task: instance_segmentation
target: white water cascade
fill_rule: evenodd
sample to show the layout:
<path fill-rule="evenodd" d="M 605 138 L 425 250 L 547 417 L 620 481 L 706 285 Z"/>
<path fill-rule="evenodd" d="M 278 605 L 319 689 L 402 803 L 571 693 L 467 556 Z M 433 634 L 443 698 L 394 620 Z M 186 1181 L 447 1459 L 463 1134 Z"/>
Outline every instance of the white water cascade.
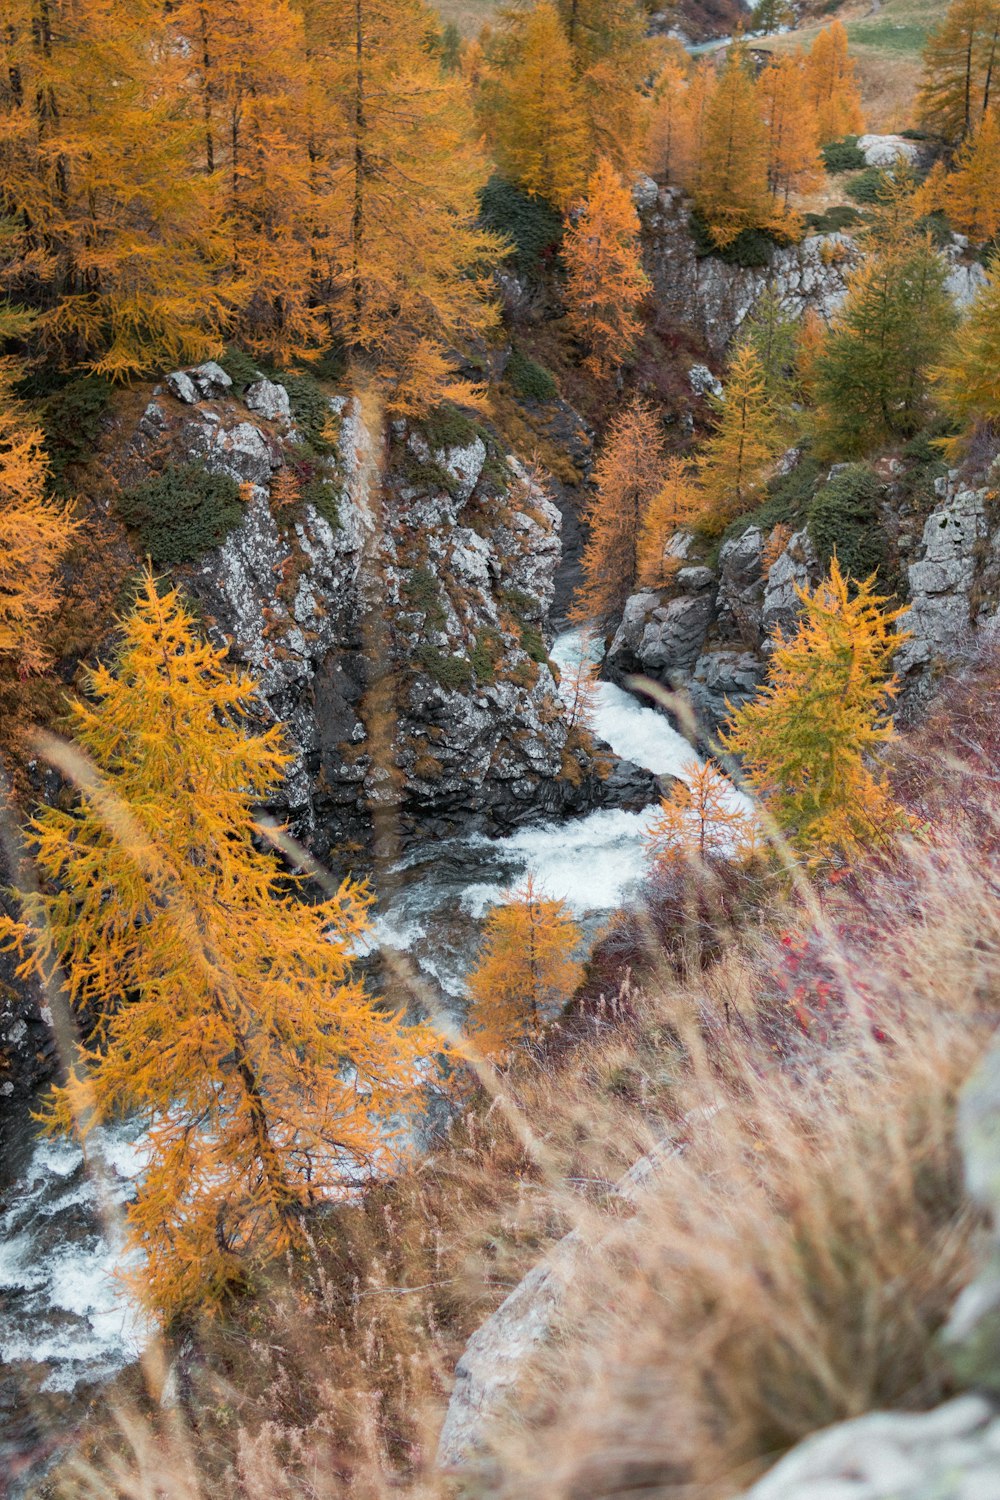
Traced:
<path fill-rule="evenodd" d="M 0 1189 L 0 1366 L 44 1366 L 41 1388 L 58 1392 L 104 1380 L 136 1358 L 142 1336 L 142 1321 L 124 1298 L 113 1276 L 123 1253 L 103 1233 L 97 1188 L 85 1172 L 81 1154 L 71 1142 L 22 1142 L 21 1166 Z M 412 852 L 397 870 L 394 893 L 381 904 L 372 944 L 410 950 L 427 978 L 437 981 L 446 999 L 460 1003 L 463 978 L 475 949 L 479 922 L 489 906 L 530 872 L 549 895 L 566 900 L 588 935 L 640 885 L 647 864 L 642 838 L 656 809 L 637 812 L 602 809 L 582 818 L 527 827 L 500 841 L 478 836 L 442 841 Z M 665 717 L 612 684 L 599 683 L 592 728 L 617 754 L 658 774 L 679 776 L 696 755 Z M 142 1159 L 134 1130 L 124 1127 L 106 1134 L 102 1149 L 112 1198 L 123 1204 Z M 573 631 L 558 637 L 551 656 L 562 669 L 571 668 L 587 647 L 585 633 Z"/>

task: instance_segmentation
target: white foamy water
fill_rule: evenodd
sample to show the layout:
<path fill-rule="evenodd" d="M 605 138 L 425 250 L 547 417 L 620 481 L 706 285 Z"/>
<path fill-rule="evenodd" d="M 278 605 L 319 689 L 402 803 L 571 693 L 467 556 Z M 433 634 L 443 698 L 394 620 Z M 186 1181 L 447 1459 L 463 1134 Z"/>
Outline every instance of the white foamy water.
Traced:
<path fill-rule="evenodd" d="M 144 1336 L 143 1318 L 126 1297 L 117 1275 L 127 1263 L 120 1233 L 120 1208 L 129 1198 L 141 1161 L 134 1130 L 124 1127 L 94 1134 L 89 1148 L 102 1157 L 103 1171 L 90 1175 L 79 1147 L 65 1139 L 37 1141 L 14 1192 L 8 1194 L 0 1211 L 0 1364 L 32 1363 L 50 1366 L 40 1389 L 70 1392 L 82 1381 L 92 1382 L 111 1376 L 138 1356 Z"/>
<path fill-rule="evenodd" d="M 47 1389 L 64 1390 L 111 1376 L 138 1356 L 144 1336 L 142 1318 L 125 1298 L 115 1274 L 124 1264 L 124 1252 L 113 1228 L 114 1216 L 101 1215 L 98 1191 L 85 1170 L 79 1149 L 65 1140 L 31 1144 L 18 1183 L 0 1196 L 0 1365 L 29 1361 L 48 1365 Z M 464 1008 L 464 978 L 477 950 L 481 920 L 488 908 L 531 873 L 548 895 L 566 900 L 588 936 L 637 889 L 649 868 L 643 840 L 656 807 L 638 813 L 604 808 L 578 819 L 531 826 L 499 841 L 480 836 L 438 841 L 412 852 L 396 871 L 394 891 L 382 900 L 366 949 L 389 947 L 407 950 L 456 1012 Z M 610 683 L 598 683 L 592 729 L 619 756 L 660 775 L 680 776 L 698 757 L 665 716 Z M 126 1202 L 142 1169 L 141 1143 L 135 1131 L 125 1127 L 103 1133 L 101 1146 L 110 1198 L 119 1206 Z M 551 655 L 561 669 L 571 669 L 584 650 L 595 650 L 583 631 L 570 631 L 557 638 Z"/>

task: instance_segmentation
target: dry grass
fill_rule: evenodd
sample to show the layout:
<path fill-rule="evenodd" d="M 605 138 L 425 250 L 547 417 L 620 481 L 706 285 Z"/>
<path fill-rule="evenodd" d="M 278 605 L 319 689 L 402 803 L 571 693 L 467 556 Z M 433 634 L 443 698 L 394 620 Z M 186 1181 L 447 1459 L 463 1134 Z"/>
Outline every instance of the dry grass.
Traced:
<path fill-rule="evenodd" d="M 455 23 L 464 37 L 476 37 L 484 25 L 493 21 L 499 8 L 499 0 L 433 0 L 434 8 L 439 12 L 444 23 Z"/>

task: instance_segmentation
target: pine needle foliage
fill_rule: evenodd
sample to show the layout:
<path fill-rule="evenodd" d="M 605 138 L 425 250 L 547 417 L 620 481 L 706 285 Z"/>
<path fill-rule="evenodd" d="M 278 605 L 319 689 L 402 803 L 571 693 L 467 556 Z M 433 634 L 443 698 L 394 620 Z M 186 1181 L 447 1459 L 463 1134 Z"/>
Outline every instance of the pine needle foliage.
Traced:
<path fill-rule="evenodd" d="M 3 918 L 0 942 L 21 948 L 23 973 L 38 967 L 65 987 L 74 1010 L 92 1026 L 65 1085 L 55 1088 L 46 1112 L 49 1129 L 88 1135 L 101 1122 L 127 1116 L 145 1126 L 146 1169 L 127 1217 L 132 1244 L 146 1259 L 133 1281 L 142 1300 L 165 1319 L 198 1305 L 214 1306 L 259 1263 L 302 1242 L 303 1212 L 373 1173 L 389 1169 L 400 1145 L 398 1124 L 419 1107 L 421 1070 L 436 1046 L 428 1031 L 375 1004 L 352 973 L 352 949 L 367 927 L 368 892 L 350 880 L 326 900 L 313 903 L 262 843 L 254 808 L 277 789 L 288 761 L 278 726 L 257 734 L 246 725 L 256 683 L 225 665 L 224 653 L 201 641 L 176 589 L 162 594 L 147 573 L 114 661 L 89 673 L 87 699 L 71 704 L 70 719 L 81 755 L 78 796 L 70 808 L 45 807 L 29 825 L 35 860 L 46 891 L 23 895 L 24 926 Z"/>
<path fill-rule="evenodd" d="M 787 638 L 779 633 L 766 685 L 757 698 L 737 709 L 721 739 L 726 751 L 743 759 L 747 781 L 793 846 L 810 859 L 849 858 L 891 836 L 904 822 L 875 754 L 894 736 L 889 712 L 898 687 L 891 661 L 905 635 L 892 629 L 904 609 L 886 609 L 887 600 L 875 592 L 875 576 L 853 584 L 833 557 L 828 576 L 813 590 L 798 590 L 802 612 L 795 634 Z"/>
<path fill-rule="evenodd" d="M 583 938 L 564 902 L 546 897 L 530 875 L 522 886 L 510 894 L 488 916 L 479 958 L 466 983 L 473 1003 L 468 1017 L 476 1046 L 491 1058 L 503 1058 L 519 1043 L 536 1036 L 542 1024 L 570 998 L 582 978 L 582 966 L 573 956 Z"/>

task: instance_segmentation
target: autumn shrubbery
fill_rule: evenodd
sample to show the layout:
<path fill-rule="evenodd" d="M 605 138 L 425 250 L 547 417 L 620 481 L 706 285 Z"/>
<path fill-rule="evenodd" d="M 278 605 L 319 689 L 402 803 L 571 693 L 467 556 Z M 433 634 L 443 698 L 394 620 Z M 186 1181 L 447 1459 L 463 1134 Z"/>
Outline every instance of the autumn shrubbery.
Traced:
<path fill-rule="evenodd" d="M 123 521 L 136 532 L 140 549 L 157 565 L 189 562 L 221 543 L 242 518 L 243 508 L 238 484 L 228 475 L 213 474 L 197 463 L 166 467 L 162 473 L 119 495 L 116 508 Z"/>
<path fill-rule="evenodd" d="M 490 1494 L 565 1496 L 616 1494 L 637 1480 L 670 1500 L 698 1492 L 736 1493 L 781 1451 L 818 1427 L 878 1407 L 926 1408 L 956 1389 L 937 1335 L 974 1262 L 975 1217 L 965 1197 L 953 1130 L 956 1095 L 1000 1016 L 1000 921 L 992 894 L 1000 848 L 996 836 L 995 652 L 986 651 L 898 762 L 897 791 L 933 813 L 932 836 L 859 861 L 845 877 L 800 891 L 723 868 L 650 882 L 645 910 L 608 935 L 588 996 L 497 1081 L 472 1085 L 446 1137 L 413 1169 L 312 1226 L 309 1249 L 257 1285 L 226 1323 L 200 1327 L 188 1349 L 180 1407 L 101 1439 L 116 1451 L 117 1478 L 98 1442 L 95 1477 L 58 1471 L 48 1483 L 53 1500 L 160 1495 L 168 1471 L 177 1494 L 203 1499 L 225 1484 L 235 1498 L 446 1493 L 432 1457 L 455 1362 L 469 1334 L 555 1241 L 572 1228 L 584 1246 L 554 1341 L 511 1389 L 513 1412 L 490 1431 Z M 632 1206 L 612 1197 L 611 1186 L 638 1156 L 653 1150 L 658 1167 Z M 940 768 L 958 750 L 968 785 Z"/>

